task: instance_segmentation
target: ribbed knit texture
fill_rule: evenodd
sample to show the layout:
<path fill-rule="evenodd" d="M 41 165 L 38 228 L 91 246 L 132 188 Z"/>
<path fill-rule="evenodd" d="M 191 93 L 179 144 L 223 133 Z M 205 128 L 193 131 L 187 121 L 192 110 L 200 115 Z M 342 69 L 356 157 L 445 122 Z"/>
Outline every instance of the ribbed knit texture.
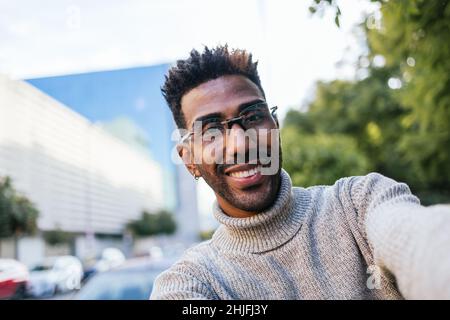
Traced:
<path fill-rule="evenodd" d="M 416 259 L 430 258 L 430 254 L 419 245 L 422 240 L 431 242 L 429 230 L 440 228 L 439 241 L 433 248 L 440 254 L 447 254 L 446 265 L 437 270 L 443 274 L 449 273 L 450 263 L 446 249 L 450 248 L 450 215 L 446 209 L 439 209 L 439 219 L 430 218 L 431 211 L 421 206 L 418 199 L 412 195 L 407 185 L 374 173 L 363 176 L 339 179 L 333 186 L 318 186 L 307 188 L 292 187 L 289 175 L 283 170 L 280 189 L 276 201 L 270 209 L 249 218 L 233 218 L 226 215 L 215 202 L 213 210 L 215 217 L 221 224 L 211 239 L 187 250 L 179 262 L 159 276 L 155 282 L 151 299 L 394 299 L 424 297 L 450 297 L 449 287 L 430 280 L 429 270 L 424 270 L 424 264 Z M 432 219 L 429 227 L 416 239 L 414 235 L 416 231 L 415 221 L 426 223 Z M 420 283 L 415 283 L 416 278 L 420 279 Z M 414 266 L 411 272 L 410 263 Z"/>

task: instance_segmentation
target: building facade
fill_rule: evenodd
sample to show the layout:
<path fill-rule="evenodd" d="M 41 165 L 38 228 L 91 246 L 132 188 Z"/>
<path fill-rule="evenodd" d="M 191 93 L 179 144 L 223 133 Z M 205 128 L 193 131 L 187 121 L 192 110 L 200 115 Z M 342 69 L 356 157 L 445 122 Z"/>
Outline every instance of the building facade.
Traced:
<path fill-rule="evenodd" d="M 176 127 L 169 109 L 161 93 L 160 89 L 170 65 L 166 64 L 155 65 L 113 70 L 109 70 L 29 79 L 26 81 L 118 138 L 134 149 L 147 154 L 159 164 L 163 173 L 163 180 L 159 187 L 163 192 L 163 207 L 174 214 L 177 225 L 176 239 L 188 245 L 198 240 L 200 225 L 197 190 L 196 183 L 187 171 L 184 165 L 176 165 L 171 158 L 174 148 L 173 134 Z"/>
<path fill-rule="evenodd" d="M 142 210 L 155 211 L 164 207 L 163 173 L 160 165 L 148 155 L 133 148 L 109 133 L 104 129 L 26 82 L 11 80 L 4 76 L 0 76 L 0 176 L 10 176 L 16 189 L 28 196 L 36 205 L 40 212 L 38 223 L 39 229 L 44 231 L 58 229 L 86 235 L 104 234 L 115 235 L 121 234 L 126 223 L 139 217 Z M 79 241 L 79 251 L 87 252 L 92 243 Z"/>

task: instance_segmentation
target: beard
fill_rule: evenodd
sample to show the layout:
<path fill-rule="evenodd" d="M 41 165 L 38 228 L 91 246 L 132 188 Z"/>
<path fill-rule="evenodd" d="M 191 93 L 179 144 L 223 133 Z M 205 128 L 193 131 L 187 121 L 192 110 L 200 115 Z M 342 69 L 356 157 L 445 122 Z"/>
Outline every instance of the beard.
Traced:
<path fill-rule="evenodd" d="M 199 165 L 197 168 L 208 185 L 212 188 L 215 193 L 219 195 L 231 205 L 238 209 L 250 212 L 260 212 L 270 207 L 274 202 L 278 194 L 281 179 L 282 157 L 281 144 L 279 150 L 279 167 L 275 174 L 266 176 L 270 178 L 261 185 L 254 186 L 241 190 L 233 190 L 226 181 L 226 177 L 222 170 L 212 170 L 208 170 L 204 167 Z"/>

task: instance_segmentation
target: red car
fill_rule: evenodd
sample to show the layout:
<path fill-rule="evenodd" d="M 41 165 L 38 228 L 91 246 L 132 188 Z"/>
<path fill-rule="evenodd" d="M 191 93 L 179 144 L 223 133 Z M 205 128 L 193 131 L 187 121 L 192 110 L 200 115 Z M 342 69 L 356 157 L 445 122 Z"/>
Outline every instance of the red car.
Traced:
<path fill-rule="evenodd" d="M 26 285 L 29 279 L 29 273 L 27 267 L 23 264 L 15 260 L 11 259 L 0 259 L 0 299 L 19 299 L 24 297 L 26 293 Z"/>

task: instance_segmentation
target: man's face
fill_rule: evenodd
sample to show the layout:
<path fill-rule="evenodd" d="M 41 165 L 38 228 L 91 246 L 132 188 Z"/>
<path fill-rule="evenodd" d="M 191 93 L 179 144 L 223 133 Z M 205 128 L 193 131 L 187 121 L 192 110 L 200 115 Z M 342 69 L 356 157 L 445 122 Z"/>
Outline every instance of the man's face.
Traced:
<path fill-rule="evenodd" d="M 266 121 L 257 127 L 258 137 L 256 142 L 245 136 L 244 129 L 237 123 L 233 123 L 212 152 L 210 148 L 206 148 L 203 142 L 198 143 L 194 137 L 187 148 L 183 149 L 182 156 L 189 170 L 197 175 L 201 175 L 214 191 L 221 207 L 229 207 L 253 213 L 262 211 L 270 206 L 275 200 L 280 183 L 281 153 L 279 138 L 272 138 L 273 132 L 277 132 L 278 124 L 271 116 L 266 106 L 266 112 L 269 116 Z M 187 129 L 191 131 L 195 121 L 202 121 L 203 125 L 212 118 L 224 120 L 237 117 L 251 105 L 260 102 L 265 102 L 264 96 L 256 85 L 244 76 L 230 75 L 220 77 L 197 86 L 182 97 L 181 103 Z M 261 169 L 269 166 L 259 157 L 263 148 L 265 148 L 264 154 L 279 153 L 280 157 L 276 161 L 276 168 L 268 174 L 261 173 Z M 261 140 L 261 132 L 266 136 Z"/>

